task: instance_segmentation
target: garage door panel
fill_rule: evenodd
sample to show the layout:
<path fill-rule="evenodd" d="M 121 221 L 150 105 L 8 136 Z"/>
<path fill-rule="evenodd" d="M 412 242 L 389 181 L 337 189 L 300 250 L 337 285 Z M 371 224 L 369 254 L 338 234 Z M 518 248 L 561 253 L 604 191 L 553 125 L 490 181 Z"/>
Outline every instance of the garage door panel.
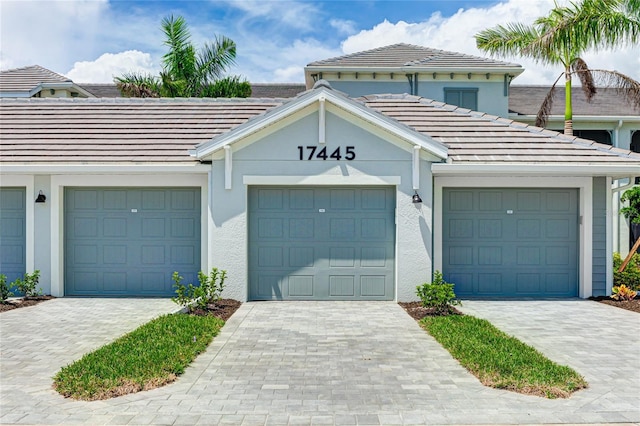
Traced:
<path fill-rule="evenodd" d="M 393 190 L 389 188 L 257 188 L 249 189 L 249 256 L 250 298 L 254 300 L 272 299 L 321 300 L 339 299 L 348 300 L 369 299 L 393 300 L 394 241 L 395 235 Z M 279 225 L 264 225 L 273 220 L 283 223 L 281 233 Z M 279 199 L 273 203 L 264 198 L 275 195 Z M 283 206 L 279 209 L 275 208 L 265 209 L 260 206 Z M 372 276 L 368 281 L 364 274 Z"/>
<path fill-rule="evenodd" d="M 174 292 L 172 278 L 173 271 L 178 271 L 184 278 L 184 283 L 197 283 L 197 273 L 200 269 L 200 223 L 199 188 L 166 188 L 149 190 L 140 188 L 66 188 L 65 193 L 65 294 L 79 296 L 172 296 Z"/>
<path fill-rule="evenodd" d="M 445 279 L 456 284 L 455 291 L 460 297 L 572 297 L 577 295 L 578 269 L 578 207 L 577 190 L 519 189 L 499 189 L 493 190 L 445 189 L 443 204 L 443 270 Z M 502 207 L 489 212 L 489 204 L 500 202 Z M 481 210 L 483 200 L 490 200 L 486 210 Z M 476 210 L 467 210 L 472 205 Z M 561 203 L 559 207 L 551 203 Z"/>

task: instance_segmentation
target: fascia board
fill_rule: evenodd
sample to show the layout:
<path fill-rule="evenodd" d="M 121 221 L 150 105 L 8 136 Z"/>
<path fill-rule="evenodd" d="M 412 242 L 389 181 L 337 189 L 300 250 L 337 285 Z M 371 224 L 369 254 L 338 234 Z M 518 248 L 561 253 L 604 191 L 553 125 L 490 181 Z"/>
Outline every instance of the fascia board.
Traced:
<path fill-rule="evenodd" d="M 401 72 L 411 73 L 420 72 L 431 73 L 435 72 L 440 73 L 467 73 L 471 72 L 484 73 L 507 73 L 519 75 L 524 72 L 524 68 L 520 67 L 501 66 L 489 67 L 475 67 L 471 66 L 463 67 L 432 67 L 421 65 L 404 65 L 397 67 L 354 66 L 321 66 L 305 67 L 305 72 L 313 73 L 318 72 L 360 72 L 364 73 L 373 72 L 386 72 L 403 73 Z"/>
<path fill-rule="evenodd" d="M 212 168 L 209 164 L 194 163 L 192 164 L 166 164 L 166 163 L 138 165 L 120 164 L 57 164 L 1 164 L 2 174 L 74 174 L 78 173 L 85 174 L 100 174 L 107 173 L 120 174 L 118 173 L 131 174 L 158 173 L 167 174 L 180 173 L 178 174 L 195 173 L 207 173 Z"/>
<path fill-rule="evenodd" d="M 32 96 L 30 92 L 28 91 L 20 91 L 18 92 L 0 92 L 0 98 L 28 98 Z"/>
<path fill-rule="evenodd" d="M 367 107 L 349 99 L 338 95 L 331 90 L 319 88 L 305 94 L 293 101 L 277 108 L 254 120 L 249 121 L 230 131 L 225 134 L 218 136 L 189 152 L 193 156 L 200 159 L 215 153 L 228 145 L 254 134 L 269 126 L 294 114 L 315 103 L 322 97 L 335 106 L 379 127 L 412 144 L 417 144 L 437 157 L 443 159 L 447 158 L 447 148 L 443 145 L 400 124 Z"/>
<path fill-rule="evenodd" d="M 432 164 L 432 171 L 434 175 L 477 175 L 510 176 L 604 176 L 619 177 L 640 176 L 640 162 L 633 164 L 616 165 L 588 164 L 562 163 L 556 164 L 521 164 L 515 163 L 493 164 L 458 164 L 436 163 Z"/>
<path fill-rule="evenodd" d="M 599 115 L 584 115 L 574 114 L 573 119 L 574 122 L 579 122 L 583 121 L 587 122 L 598 121 L 609 121 L 617 123 L 620 119 L 624 122 L 640 122 L 640 115 L 617 116 Z M 537 115 L 509 114 L 508 118 L 515 121 L 530 120 L 535 120 Z M 558 115 L 548 116 L 548 122 L 564 122 L 565 120 L 564 116 Z"/>

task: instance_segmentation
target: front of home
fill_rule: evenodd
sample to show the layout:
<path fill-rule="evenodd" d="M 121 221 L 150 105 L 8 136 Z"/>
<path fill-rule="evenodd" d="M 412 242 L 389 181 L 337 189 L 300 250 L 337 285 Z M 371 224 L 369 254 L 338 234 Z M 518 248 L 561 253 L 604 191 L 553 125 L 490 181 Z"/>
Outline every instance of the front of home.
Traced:
<path fill-rule="evenodd" d="M 314 88 L 290 100 L 264 99 L 217 100 L 213 99 L 1 99 L 0 217 L 2 228 L 0 247 L 2 272 L 14 277 L 25 271 L 40 270 L 43 292 L 58 296 L 168 296 L 173 293 L 171 275 L 174 270 L 195 283 L 197 271 L 218 267 L 229 272 L 224 296 L 241 300 L 415 300 L 415 286 L 430 279 L 433 270 L 441 270 L 461 297 L 509 298 L 520 297 L 587 297 L 611 292 L 611 204 L 613 179 L 640 175 L 640 155 L 412 95 L 378 95 L 352 99 L 319 81 Z"/>

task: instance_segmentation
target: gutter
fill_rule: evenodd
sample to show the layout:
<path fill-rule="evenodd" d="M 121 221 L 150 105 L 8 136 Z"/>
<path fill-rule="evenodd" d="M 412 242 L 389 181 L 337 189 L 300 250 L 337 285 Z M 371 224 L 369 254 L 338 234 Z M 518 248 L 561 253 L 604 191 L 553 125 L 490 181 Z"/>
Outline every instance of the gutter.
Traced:
<path fill-rule="evenodd" d="M 439 176 L 456 175 L 465 175 L 506 176 L 610 176 L 617 179 L 622 178 L 634 177 L 640 175 L 640 160 L 638 163 L 625 165 L 611 164 L 581 164 L 569 163 L 547 164 L 533 164 L 529 163 L 521 164 L 517 163 L 489 164 L 459 164 L 433 163 L 431 167 L 432 173 Z"/>

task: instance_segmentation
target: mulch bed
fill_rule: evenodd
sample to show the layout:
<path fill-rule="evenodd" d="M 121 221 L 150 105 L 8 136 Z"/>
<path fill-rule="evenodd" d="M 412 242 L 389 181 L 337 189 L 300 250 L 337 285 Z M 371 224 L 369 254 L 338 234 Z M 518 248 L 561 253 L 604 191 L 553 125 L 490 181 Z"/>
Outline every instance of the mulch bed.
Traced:
<path fill-rule="evenodd" d="M 399 302 L 398 304 L 413 318 L 418 321 L 426 317 L 431 316 L 439 316 L 435 312 L 433 308 L 427 308 L 423 307 L 421 301 L 415 301 L 413 302 Z M 465 315 L 460 311 L 454 307 L 452 307 L 452 314 L 457 315 Z"/>
<path fill-rule="evenodd" d="M 607 296 L 600 296 L 598 297 L 590 297 L 589 300 L 593 300 L 602 303 L 613 306 L 623 309 L 635 312 L 640 313 L 640 298 L 636 297 L 635 299 L 628 301 L 619 301 Z"/>
<path fill-rule="evenodd" d="M 38 296 L 34 297 L 15 299 L 11 300 L 4 303 L 0 303 L 0 313 L 8 311 L 19 308 L 31 306 L 38 304 L 45 301 L 50 300 L 56 298 L 53 296 Z"/>
<path fill-rule="evenodd" d="M 189 310 L 189 314 L 196 315 L 212 315 L 225 321 L 227 321 L 240 306 L 242 302 L 232 299 L 221 299 L 215 303 L 209 304 L 206 309 L 201 309 L 197 308 L 190 311 Z"/>

